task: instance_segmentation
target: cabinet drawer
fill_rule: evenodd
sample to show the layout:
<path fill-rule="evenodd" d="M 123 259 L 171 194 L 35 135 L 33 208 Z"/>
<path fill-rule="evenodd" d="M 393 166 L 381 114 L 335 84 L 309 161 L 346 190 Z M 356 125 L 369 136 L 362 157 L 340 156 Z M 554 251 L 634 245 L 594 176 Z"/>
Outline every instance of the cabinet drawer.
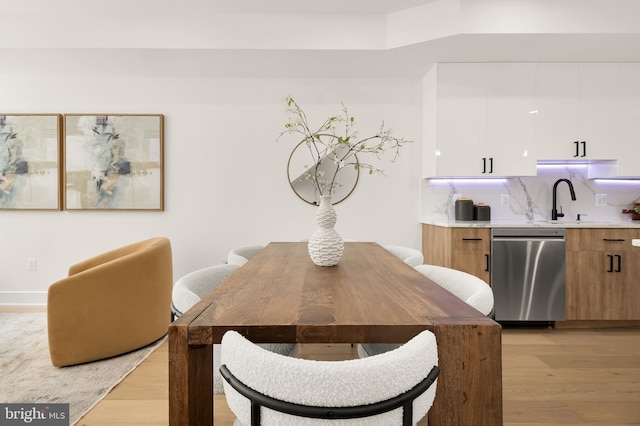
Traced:
<path fill-rule="evenodd" d="M 489 229 L 480 228 L 455 228 L 452 233 L 452 239 L 451 243 L 453 251 L 488 251 L 490 246 L 490 233 Z"/>
<path fill-rule="evenodd" d="M 640 230 L 634 229 L 608 229 L 599 228 L 595 229 L 566 229 L 566 247 L 567 251 L 605 251 L 609 250 L 622 251 L 629 251 L 633 248 L 630 240 L 640 238 Z"/>

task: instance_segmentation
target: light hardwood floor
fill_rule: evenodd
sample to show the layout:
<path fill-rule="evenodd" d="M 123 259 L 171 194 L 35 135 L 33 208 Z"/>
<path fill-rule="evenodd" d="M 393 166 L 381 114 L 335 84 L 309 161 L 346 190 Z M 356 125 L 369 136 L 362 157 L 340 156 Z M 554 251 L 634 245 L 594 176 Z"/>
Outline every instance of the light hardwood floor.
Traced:
<path fill-rule="evenodd" d="M 589 329 L 503 329 L 503 370 L 504 424 L 510 426 L 557 425 L 590 425 L 595 426 L 640 425 L 640 327 Z M 160 347 L 77 424 L 88 426 L 166 426 L 168 422 L 168 345 L 165 343 Z M 302 345 L 300 355 L 307 358 L 339 360 L 357 356 L 349 345 Z M 224 401 L 224 396 L 216 396 L 215 425 L 232 425 L 233 418 Z"/>

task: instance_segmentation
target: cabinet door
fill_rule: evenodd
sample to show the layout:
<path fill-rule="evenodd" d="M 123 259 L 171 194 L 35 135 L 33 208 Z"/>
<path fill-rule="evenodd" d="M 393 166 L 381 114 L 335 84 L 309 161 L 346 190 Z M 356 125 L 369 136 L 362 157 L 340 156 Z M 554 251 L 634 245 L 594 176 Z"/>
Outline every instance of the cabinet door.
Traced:
<path fill-rule="evenodd" d="M 615 159 L 615 153 L 611 146 L 617 142 L 618 128 L 618 64 L 586 63 L 540 63 L 538 67 L 538 97 L 537 102 L 538 118 L 538 160 L 602 160 Z"/>
<path fill-rule="evenodd" d="M 616 229 L 572 229 L 567 231 L 567 320 L 640 320 L 640 289 L 637 284 L 638 266 L 640 262 L 640 254 L 633 250 L 631 239 L 640 237 L 640 231 Z"/>
<path fill-rule="evenodd" d="M 580 143 L 579 150 L 580 158 L 605 160 L 610 159 L 615 159 L 615 153 L 611 146 L 618 144 L 618 65 L 606 63 L 581 63 L 579 67 L 578 132 L 577 138 Z"/>
<path fill-rule="evenodd" d="M 640 176 L 640 66 L 637 62 L 632 64 L 619 64 L 619 137 L 614 145 L 616 149 L 616 157 L 618 160 L 618 176 Z"/>
<path fill-rule="evenodd" d="M 440 176 L 481 176 L 483 167 L 482 159 L 486 154 L 486 64 L 480 63 L 444 63 L 438 65 L 437 112 L 436 174 Z"/>
<path fill-rule="evenodd" d="M 460 270 L 476 276 L 482 279 L 489 285 L 490 279 L 489 265 L 490 241 L 490 230 L 483 228 L 453 228 L 451 235 L 451 268 Z"/>
<path fill-rule="evenodd" d="M 536 100 L 536 63 L 489 63 L 487 67 L 487 155 L 493 165 L 493 174 L 500 176 L 537 176 L 537 164 L 535 152 Z"/>
<path fill-rule="evenodd" d="M 640 287 L 638 279 L 640 272 L 640 250 L 631 245 L 631 240 L 640 238 L 640 230 L 628 229 L 621 235 L 616 235 L 605 243 L 607 247 L 607 273 L 613 277 L 612 285 L 605 288 L 604 295 L 605 302 L 610 309 L 607 319 L 628 320 L 640 320 Z"/>
<path fill-rule="evenodd" d="M 611 311 L 605 296 L 605 290 L 613 285 L 615 276 L 608 272 L 608 259 L 603 251 L 586 251 L 577 252 L 567 252 L 567 320 L 592 320 L 607 319 Z"/>
<path fill-rule="evenodd" d="M 538 144 L 537 157 L 542 160 L 557 160 L 574 159 L 575 151 L 574 143 L 577 139 L 578 129 L 578 64 L 572 63 L 539 63 L 538 68 L 537 124 L 538 128 L 537 140 Z"/>

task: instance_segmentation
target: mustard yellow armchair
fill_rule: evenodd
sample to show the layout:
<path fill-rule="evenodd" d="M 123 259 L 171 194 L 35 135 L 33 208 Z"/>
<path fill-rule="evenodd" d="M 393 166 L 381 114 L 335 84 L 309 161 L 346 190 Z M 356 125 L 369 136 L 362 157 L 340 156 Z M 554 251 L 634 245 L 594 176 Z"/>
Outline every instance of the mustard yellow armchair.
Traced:
<path fill-rule="evenodd" d="M 71 266 L 67 277 L 51 285 L 48 290 L 48 337 L 51 361 L 54 366 L 67 366 L 107 358 L 137 349 L 156 341 L 167 333 L 171 318 L 170 309 L 173 283 L 172 254 L 170 242 L 167 238 L 158 237 L 132 244 L 107 252 Z"/>

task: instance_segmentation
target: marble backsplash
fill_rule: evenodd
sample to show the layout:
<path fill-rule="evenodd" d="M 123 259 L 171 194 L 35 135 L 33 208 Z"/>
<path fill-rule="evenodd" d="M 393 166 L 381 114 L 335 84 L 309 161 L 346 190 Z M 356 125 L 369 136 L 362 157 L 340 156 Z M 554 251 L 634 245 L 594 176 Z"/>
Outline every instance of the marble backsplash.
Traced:
<path fill-rule="evenodd" d="M 622 215 L 622 210 L 632 208 L 634 202 L 640 202 L 640 180 L 604 180 L 587 178 L 588 165 L 539 165 L 538 176 L 501 179 L 423 179 L 421 187 L 421 222 L 455 221 L 454 201 L 461 196 L 472 199 L 474 204 L 483 203 L 491 205 L 491 222 L 512 222 L 517 223 L 550 220 L 552 207 L 552 189 L 555 182 L 562 178 L 569 179 L 573 184 L 577 200 L 571 200 L 568 184 L 562 182 L 557 187 L 557 205 L 565 215 L 559 221 L 575 221 L 579 213 L 583 221 L 608 222 L 617 222 L 630 220 L 630 215 Z"/>

